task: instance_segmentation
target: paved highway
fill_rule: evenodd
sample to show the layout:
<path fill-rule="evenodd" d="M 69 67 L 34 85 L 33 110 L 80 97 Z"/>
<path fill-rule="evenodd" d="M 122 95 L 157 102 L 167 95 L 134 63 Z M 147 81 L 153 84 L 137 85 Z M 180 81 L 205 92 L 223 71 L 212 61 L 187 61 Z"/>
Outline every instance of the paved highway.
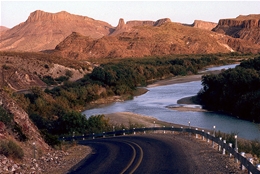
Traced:
<path fill-rule="evenodd" d="M 169 138 L 162 136 L 140 135 L 142 136 L 135 135 L 137 136 L 125 136 L 110 138 L 91 140 L 82 141 L 79 143 L 92 147 L 93 151 L 91 155 L 75 169 L 71 173 L 83 174 L 88 173 L 94 174 L 105 173 L 117 174 L 122 173 L 157 173 L 192 173 L 191 161 L 188 156 L 184 155 L 185 147 L 184 147 L 176 141 L 169 141 Z"/>

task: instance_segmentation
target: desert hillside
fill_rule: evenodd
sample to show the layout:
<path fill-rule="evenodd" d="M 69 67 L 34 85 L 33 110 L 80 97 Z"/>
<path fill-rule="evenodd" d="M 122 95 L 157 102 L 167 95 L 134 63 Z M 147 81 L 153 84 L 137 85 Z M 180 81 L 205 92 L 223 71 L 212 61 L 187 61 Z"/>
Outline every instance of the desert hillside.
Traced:
<path fill-rule="evenodd" d="M 2 32 L 8 30 L 9 28 L 2 26 L 0 26 L 0 32 Z"/>
<path fill-rule="evenodd" d="M 65 77 L 69 75 L 69 80 L 74 81 L 78 79 L 83 77 L 86 73 L 90 72 L 92 69 L 91 65 L 87 62 L 81 63 L 83 62 L 77 62 L 70 60 L 65 59 L 58 57 L 52 57 L 48 55 L 41 53 L 32 53 L 0 52 L 0 88 L 8 87 L 15 91 L 20 91 L 25 89 L 29 89 L 36 86 L 41 87 L 47 87 L 46 83 L 42 81 L 42 78 L 47 77 L 54 79 L 58 79 L 61 77 Z"/>
<path fill-rule="evenodd" d="M 93 39 L 87 36 L 82 35 L 79 33 L 73 33 L 55 47 L 55 54 L 74 59 L 86 59 L 93 58 L 134 57 L 157 56 L 176 54 L 193 54 L 224 53 L 233 52 L 237 51 L 242 52 L 251 52 L 256 53 L 260 51 L 260 45 L 252 43 L 246 40 L 238 39 L 225 35 L 214 32 L 191 27 L 169 21 L 165 21 L 160 25 L 156 26 L 152 25 L 142 25 L 133 27 L 127 31 L 127 24 L 124 25 L 122 20 L 120 26 L 125 27 L 125 32 L 122 32 L 116 35 L 109 36 L 105 36 L 99 39 Z"/>
<path fill-rule="evenodd" d="M 31 13 L 26 21 L 10 29 L 1 27 L 0 51 L 41 51 L 52 50 L 56 48 L 55 53 L 61 54 L 65 57 L 80 59 L 111 57 L 140 57 L 154 55 L 179 54 L 193 54 L 216 53 L 220 52 L 224 53 L 228 52 L 259 53 L 259 43 L 260 37 L 259 28 L 260 14 L 243 16 L 241 15 L 233 19 L 222 19 L 217 23 L 195 20 L 192 25 L 172 22 L 169 18 L 159 19 L 156 21 L 148 21 L 133 20 L 125 22 L 124 19 L 120 19 L 118 24 L 115 28 L 106 22 L 97 20 L 84 16 L 71 14 L 64 11 L 56 13 L 50 13 L 38 10 Z"/>
<path fill-rule="evenodd" d="M 71 14 L 63 11 L 56 13 L 49 13 L 42 11 L 39 10 L 32 12 L 28 18 L 25 22 L 21 23 L 1 34 L 0 45 L 0 50 L 38 51 L 46 50 L 55 48 L 55 46 L 73 32 L 79 32 L 84 35 L 89 36 L 93 38 L 99 38 L 110 33 L 113 28 L 111 25 L 105 22 L 93 19 L 88 17 L 76 15 Z"/>

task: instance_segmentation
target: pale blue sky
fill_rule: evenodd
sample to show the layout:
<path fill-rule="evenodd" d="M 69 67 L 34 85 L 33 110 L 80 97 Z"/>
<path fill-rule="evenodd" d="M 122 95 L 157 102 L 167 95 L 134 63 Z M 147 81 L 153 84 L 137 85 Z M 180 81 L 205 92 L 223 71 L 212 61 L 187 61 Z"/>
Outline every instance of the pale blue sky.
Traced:
<path fill-rule="evenodd" d="M 7 1 L 1 0 L 1 20 L 0 25 L 11 28 L 26 20 L 32 11 L 39 10 L 54 13 L 61 11 L 66 11 L 70 13 L 89 17 L 107 22 L 113 26 L 117 25 L 119 18 L 123 18 L 127 21 L 132 20 L 157 20 L 161 18 L 169 18 L 174 22 L 178 22 L 190 24 L 196 19 L 201 20 L 216 22 L 220 19 L 227 18 L 234 18 L 241 14 L 243 15 L 254 14 L 260 14 L 260 1 Z"/>

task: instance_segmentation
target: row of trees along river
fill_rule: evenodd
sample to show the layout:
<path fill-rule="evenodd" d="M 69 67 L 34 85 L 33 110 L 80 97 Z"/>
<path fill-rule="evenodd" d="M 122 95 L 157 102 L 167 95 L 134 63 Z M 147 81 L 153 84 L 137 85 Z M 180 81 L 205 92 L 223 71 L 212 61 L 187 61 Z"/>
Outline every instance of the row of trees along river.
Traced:
<path fill-rule="evenodd" d="M 260 123 L 260 66 L 260 57 L 256 58 L 242 61 L 239 66 L 237 66 L 233 69 L 229 69 L 220 73 L 216 75 L 213 74 L 209 75 L 205 75 L 202 77 L 202 81 L 203 89 L 197 94 L 205 108 L 216 111 L 222 111 L 230 114 L 236 117 L 258 123 Z"/>
<path fill-rule="evenodd" d="M 209 65 L 220 65 L 233 63 L 233 61 L 222 56 L 221 58 L 214 55 L 204 55 L 202 56 L 197 56 L 185 58 L 176 58 L 176 56 L 169 56 L 160 58 L 156 57 L 137 59 L 125 59 L 112 63 L 104 63 L 94 69 L 92 73 L 86 75 L 81 79 L 75 82 L 64 81 L 62 85 L 49 90 L 47 89 L 44 91 L 38 88 L 32 88 L 30 94 L 13 94 L 13 96 L 21 104 L 23 108 L 29 115 L 32 120 L 37 126 L 43 135 L 47 143 L 54 145 L 59 143 L 57 140 L 59 136 L 70 135 L 74 132 L 77 134 L 86 134 L 101 131 L 111 130 L 107 120 L 102 116 L 92 116 L 87 118 L 80 112 L 87 107 L 89 103 L 98 99 L 116 95 L 125 96 L 131 99 L 138 86 L 146 86 L 150 81 L 179 75 L 183 76 L 191 74 L 197 74 L 198 71 Z M 207 95 L 212 91 L 211 88 L 205 86 L 204 93 L 200 95 L 203 101 L 207 101 Z M 206 86 L 206 79 L 212 77 L 207 75 L 203 80 Z M 209 101 L 210 106 L 213 108 L 213 102 Z M 228 55 L 230 59 L 233 55 Z M 239 55 L 234 55 L 234 58 Z M 253 119 L 256 121 L 260 119 Z"/>

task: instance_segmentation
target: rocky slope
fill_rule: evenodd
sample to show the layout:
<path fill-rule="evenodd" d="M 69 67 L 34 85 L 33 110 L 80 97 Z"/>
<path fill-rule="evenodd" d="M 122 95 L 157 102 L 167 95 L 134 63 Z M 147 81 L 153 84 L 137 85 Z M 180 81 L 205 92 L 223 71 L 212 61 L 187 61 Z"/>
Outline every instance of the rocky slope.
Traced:
<path fill-rule="evenodd" d="M 15 91 L 17 91 L 29 89 L 34 86 L 43 87 L 47 86 L 39 77 L 49 76 L 55 79 L 61 76 L 66 76 L 66 73 L 70 72 L 71 76 L 69 80 L 74 81 L 83 77 L 87 73 L 91 71 L 91 65 L 87 63 L 77 62 L 57 57 L 51 57 L 42 53 L 8 53 L 2 52 L 0 55 L 0 88 L 3 88 L 7 86 Z"/>
<path fill-rule="evenodd" d="M 113 28 L 111 25 L 105 22 L 93 19 L 88 17 L 76 15 L 71 14 L 63 11 L 56 13 L 49 13 L 42 11 L 38 10 L 31 13 L 27 20 L 1 34 L 0 41 L 0 50 L 9 50 L 32 51 L 39 51 L 51 49 L 54 49 L 56 45 L 73 32 L 79 32 L 85 35 L 89 36 L 93 38 L 99 38 L 110 33 Z"/>
<path fill-rule="evenodd" d="M 0 33 L 5 31 L 9 29 L 9 28 L 2 26 L 0 26 Z"/>
<path fill-rule="evenodd" d="M 260 51 L 260 46 L 241 39 L 237 39 L 224 35 L 213 32 L 186 26 L 166 20 L 163 24 L 157 26 L 151 25 L 142 25 L 133 27 L 131 30 L 127 31 L 128 25 L 123 23 L 123 21 L 119 22 L 118 28 L 126 30 L 114 36 L 105 36 L 99 39 L 93 39 L 89 37 L 81 35 L 80 33 L 73 33 L 69 36 L 66 39 L 56 46 L 54 54 L 61 55 L 65 57 L 76 59 L 103 58 L 124 57 L 133 57 L 156 56 L 175 54 L 198 54 L 217 53 L 221 52 L 224 53 L 236 51 L 245 52 L 251 52 L 255 53 Z"/>
<path fill-rule="evenodd" d="M 235 38 L 240 38 L 248 41 L 255 44 L 260 44 L 260 14 L 251 14 L 253 15 L 249 15 L 245 16 L 241 15 L 235 18 L 231 19 L 223 19 L 219 20 L 218 24 L 213 30 L 213 31 L 231 36 Z"/>

